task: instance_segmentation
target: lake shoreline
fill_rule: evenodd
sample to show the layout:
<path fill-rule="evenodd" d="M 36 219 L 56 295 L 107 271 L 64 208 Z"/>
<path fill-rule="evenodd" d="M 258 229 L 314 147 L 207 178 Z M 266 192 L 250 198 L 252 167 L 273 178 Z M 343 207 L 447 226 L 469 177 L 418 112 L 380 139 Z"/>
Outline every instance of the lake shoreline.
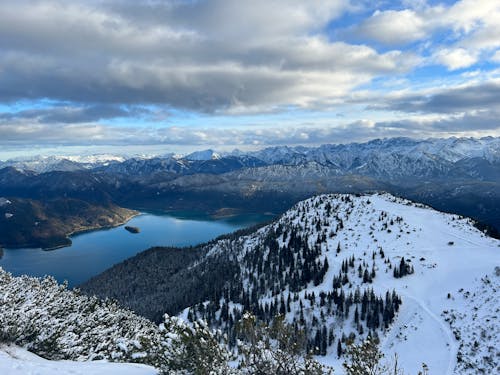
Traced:
<path fill-rule="evenodd" d="M 116 222 L 113 228 L 105 229 L 88 230 L 76 233 L 71 237 L 72 245 L 53 251 L 41 251 L 37 248 L 4 249 L 4 255 L 0 262 L 0 267 L 15 275 L 28 275 L 36 277 L 51 275 L 59 282 L 68 281 L 70 287 L 75 287 L 83 283 L 87 280 L 111 267 L 152 247 L 165 247 L 186 248 L 208 242 L 218 237 L 265 221 L 270 218 L 260 215 L 245 215 L 227 220 L 216 220 L 203 214 L 185 212 L 181 214 L 190 218 L 182 219 L 172 215 L 154 214 L 143 212 L 134 212 L 134 215 L 123 215 L 120 223 Z M 140 233 L 132 234 L 125 230 L 121 224 L 126 220 L 130 220 L 127 225 L 140 228 Z"/>
<path fill-rule="evenodd" d="M 71 237 L 91 232 L 102 230 L 111 229 L 127 224 L 131 220 L 136 217 L 142 215 L 143 213 L 136 210 L 126 209 L 132 213 L 126 215 L 123 219 L 108 225 L 101 226 L 97 225 L 82 228 L 78 228 L 66 234 L 64 238 L 60 238 L 66 240 L 67 242 L 59 244 L 52 246 L 47 246 L 45 247 L 28 243 L 11 246 L 5 246 L 5 249 L 9 250 L 22 249 L 38 249 L 42 251 L 52 251 L 72 246 L 72 241 Z"/>
<path fill-rule="evenodd" d="M 116 228 L 123 225 L 127 224 L 133 218 L 142 214 L 141 212 L 133 210 L 129 211 L 135 211 L 125 217 L 124 219 L 110 225 L 102 226 L 94 226 L 86 228 L 78 229 L 75 230 L 66 235 L 66 238 L 69 242 L 69 244 L 60 245 L 52 247 L 45 248 L 41 248 L 41 250 L 46 251 L 52 251 L 66 247 L 71 246 L 72 242 L 71 236 L 74 236 L 90 232 L 109 229 Z"/>

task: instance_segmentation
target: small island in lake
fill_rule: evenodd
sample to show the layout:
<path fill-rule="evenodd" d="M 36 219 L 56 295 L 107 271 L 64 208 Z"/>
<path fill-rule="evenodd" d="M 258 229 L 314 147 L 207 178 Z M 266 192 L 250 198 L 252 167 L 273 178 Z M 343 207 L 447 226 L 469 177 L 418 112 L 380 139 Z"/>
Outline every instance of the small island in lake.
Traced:
<path fill-rule="evenodd" d="M 125 229 L 131 233 L 134 233 L 135 234 L 140 232 L 140 228 L 131 226 L 125 226 Z"/>

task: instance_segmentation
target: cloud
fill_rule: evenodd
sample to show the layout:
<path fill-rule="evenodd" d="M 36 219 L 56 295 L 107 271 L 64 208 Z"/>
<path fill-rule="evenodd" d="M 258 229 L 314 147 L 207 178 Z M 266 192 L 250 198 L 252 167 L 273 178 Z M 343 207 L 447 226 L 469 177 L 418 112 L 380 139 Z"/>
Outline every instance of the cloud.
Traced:
<path fill-rule="evenodd" d="M 455 49 L 442 49 L 438 51 L 435 55 L 436 60 L 447 67 L 450 70 L 455 70 L 459 69 L 466 68 L 476 63 L 478 59 L 477 54 L 469 51 L 463 48 L 457 48 Z"/>
<path fill-rule="evenodd" d="M 0 10 L 0 145 L 114 145 L 127 147 L 132 144 L 184 146 L 265 145 L 295 143 L 313 144 L 317 143 L 362 140 L 377 137 L 455 132 L 495 131 L 495 117 L 499 112 L 499 82 L 491 77 L 480 84 L 483 74 L 459 71 L 486 61 L 490 64 L 498 63 L 500 12 L 498 2 L 465 0 L 446 5 L 428 5 L 426 1 L 404 1 L 396 7 L 390 2 L 353 2 L 346 0 L 261 0 L 237 2 L 230 0 L 153 0 L 142 2 L 131 0 L 88 1 L 38 0 L 2 1 Z M 423 76 L 418 68 L 430 64 L 440 64 L 450 69 L 446 77 Z M 337 27 L 355 14 L 354 20 L 366 18 L 342 34 Z M 332 115 L 331 123 L 326 117 L 329 113 L 342 113 L 345 117 Z M 134 119 L 142 122 L 140 127 L 134 126 Z M 224 125 L 214 124 L 221 118 Z M 475 70 L 488 69 L 478 65 Z M 383 5 L 377 10 L 369 7 Z M 205 119 L 213 125 L 202 124 Z"/>
<path fill-rule="evenodd" d="M 121 146 L 121 152 L 125 153 L 128 147 L 143 145 L 145 150 L 149 147 L 162 145 L 166 151 L 183 147 L 194 149 L 210 147 L 222 149 L 269 146 L 276 145 L 317 145 L 327 143 L 344 143 L 388 137 L 403 136 L 419 138 L 435 136 L 468 135 L 500 135 L 499 110 L 477 111 L 463 114 L 432 116 L 411 116 L 398 120 L 387 120 L 381 121 L 363 120 L 335 123 L 310 121 L 292 125 L 279 123 L 273 126 L 215 127 L 198 128 L 179 126 L 172 126 L 160 128 L 139 128 L 128 126 L 106 126 L 95 124 L 35 124 L 19 122 L 11 125 L 0 125 L 0 136 L 2 148 L 7 149 L 15 146 L 24 147 L 31 144 L 40 147 L 71 146 Z"/>
<path fill-rule="evenodd" d="M 125 109 L 119 106 L 97 105 L 93 105 L 80 107 L 76 106 L 64 106 L 62 105 L 49 108 L 37 109 L 27 109 L 15 112 L 8 112 L 0 113 L 0 124 L 15 120 L 19 121 L 21 120 L 47 124 L 56 123 L 88 123 L 105 119 L 119 118 L 124 117 L 133 117 L 151 113 L 143 108 L 136 108 L 134 107 Z"/>
<path fill-rule="evenodd" d="M 381 53 L 368 46 L 329 41 L 323 30 L 326 24 L 343 14 L 350 6 L 347 1 L 287 1 L 283 0 L 243 2 L 220 0 L 196 2 L 151 2 L 147 4 L 128 1 L 92 2 L 65 2 L 56 0 L 39 2 L 21 1 L 3 3 L 0 7 L 0 101 L 11 102 L 25 99 L 36 100 L 42 98 L 82 103 L 133 104 L 157 104 L 203 112 L 214 112 L 260 108 L 266 110 L 283 106 L 316 107 L 343 97 L 360 85 L 369 83 L 374 77 L 409 71 L 419 62 L 414 53 L 402 53 L 397 50 Z"/>
<path fill-rule="evenodd" d="M 439 4 L 434 6 L 428 5 L 424 2 L 408 2 L 411 8 L 376 10 L 369 18 L 347 30 L 347 34 L 356 37 L 375 41 L 390 46 L 401 46 L 416 42 L 418 50 L 431 56 L 428 63 L 441 63 L 451 70 L 469 67 L 477 62 L 480 54 L 498 48 L 500 44 L 498 36 L 500 32 L 500 2 L 492 0 L 477 1 L 473 0 L 462 0 L 448 6 Z"/>
<path fill-rule="evenodd" d="M 500 81 L 494 79 L 493 81 L 464 85 L 442 89 L 437 89 L 430 92 L 414 93 L 391 96 L 380 99 L 380 103 L 372 106 L 369 108 L 376 109 L 392 110 L 409 113 L 425 113 L 454 114 L 468 112 L 482 112 L 492 110 L 500 111 Z"/>
<path fill-rule="evenodd" d="M 377 10 L 371 16 L 356 27 L 352 31 L 367 38 L 376 40 L 383 43 L 392 44 L 406 43 L 429 38 L 431 34 L 439 30 L 446 30 L 456 35 L 448 35 L 448 38 L 455 38 L 498 30 L 498 26 L 500 14 L 500 6 L 495 0 L 486 0 L 479 2 L 472 0 L 461 0 L 447 7 L 440 4 L 433 6 L 416 2 L 408 2 L 409 8 L 395 10 L 391 9 Z"/>
<path fill-rule="evenodd" d="M 355 29 L 355 34 L 390 45 L 400 45 L 415 41 L 426 37 L 430 29 L 429 25 L 424 18 L 411 9 L 406 9 L 399 11 L 392 10 L 382 11 L 376 10 L 373 15 Z"/>
<path fill-rule="evenodd" d="M 497 50 L 491 58 L 491 60 L 497 63 L 500 63 L 500 50 Z"/>

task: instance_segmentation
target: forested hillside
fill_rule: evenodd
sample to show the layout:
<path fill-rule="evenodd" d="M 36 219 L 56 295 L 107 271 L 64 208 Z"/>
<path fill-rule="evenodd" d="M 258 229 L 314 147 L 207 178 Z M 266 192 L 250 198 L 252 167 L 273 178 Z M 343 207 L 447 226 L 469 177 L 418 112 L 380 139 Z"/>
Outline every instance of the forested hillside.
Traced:
<path fill-rule="evenodd" d="M 367 336 L 378 337 L 388 350 L 402 349 L 401 359 L 408 369 L 419 369 L 421 359 L 412 354 L 411 345 L 421 345 L 436 373 L 451 373 L 462 365 L 458 353 L 459 343 L 440 315 L 451 306 L 461 311 L 467 306 L 455 306 L 454 294 L 461 288 L 467 288 L 474 279 L 493 272 L 492 264 L 499 261 L 498 241 L 487 237 L 473 226 L 472 220 L 435 211 L 425 206 L 384 194 L 364 196 L 344 195 L 323 195 L 299 203 L 273 223 L 246 235 L 233 238 L 229 237 L 192 249 L 179 250 L 155 248 L 116 266 L 82 286 L 83 292 L 113 297 L 148 317 L 158 319 L 164 311 L 181 316 L 188 321 L 206 320 L 210 326 L 228 334 L 229 344 L 235 346 L 238 337 L 235 323 L 249 310 L 261 321 L 271 323 L 277 314 L 283 315 L 288 323 L 307 334 L 306 343 L 308 349 L 324 357 L 328 363 L 339 364 L 350 342 L 358 342 Z M 426 337 L 433 337 L 433 346 L 425 346 Z M 408 324 L 411 315 L 422 324 Z M 472 260 L 477 265 L 472 269 L 468 268 Z M 491 367 L 486 363 L 478 367 L 486 369 Z M 499 339 L 497 331 L 491 340 Z M 162 298 L 164 290 L 169 298 Z M 437 285 L 429 280 L 439 280 Z"/>

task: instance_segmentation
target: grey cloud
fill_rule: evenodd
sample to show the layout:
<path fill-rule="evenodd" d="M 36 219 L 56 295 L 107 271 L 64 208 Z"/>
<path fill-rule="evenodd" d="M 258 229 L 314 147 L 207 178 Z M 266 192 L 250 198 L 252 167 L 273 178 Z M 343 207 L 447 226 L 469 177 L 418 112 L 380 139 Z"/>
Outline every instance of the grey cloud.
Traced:
<path fill-rule="evenodd" d="M 228 0 L 200 1 L 153 1 L 149 2 L 113 1 L 68 2 L 57 0 L 37 2 L 19 0 L 0 4 L 0 98 L 3 102 L 43 98 L 84 103 L 137 104 L 160 104 L 197 111 L 210 112 L 239 108 L 291 106 L 309 107 L 343 97 L 351 90 L 377 76 L 410 70 L 418 61 L 414 55 L 395 51 L 380 54 L 371 47 L 330 42 L 318 34 L 323 26 L 349 8 L 348 1 L 336 0 L 235 2 Z"/>
<path fill-rule="evenodd" d="M 446 131 L 451 130 L 459 132 L 479 130 L 500 131 L 500 110 L 488 110 L 478 114 L 470 113 L 458 118 L 444 119 L 440 121 L 436 121 L 433 126 L 436 131 Z"/>
<path fill-rule="evenodd" d="M 56 123 L 88 123 L 105 119 L 120 117 L 133 117 L 151 113 L 142 108 L 125 108 L 118 106 L 93 105 L 84 107 L 72 106 L 59 106 L 41 109 L 31 109 L 14 112 L 8 112 L 0 113 L 0 124 L 15 121 L 25 121 L 30 120 L 37 123 L 47 124 Z"/>
<path fill-rule="evenodd" d="M 385 98 L 382 103 L 368 107 L 368 108 L 373 109 L 394 110 L 403 112 L 436 113 L 451 113 L 464 112 L 474 110 L 490 110 L 494 108 L 500 109 L 500 84 L 493 82 L 487 82 L 464 87 L 458 87 L 445 89 L 433 94 L 411 94 L 396 98 Z"/>

